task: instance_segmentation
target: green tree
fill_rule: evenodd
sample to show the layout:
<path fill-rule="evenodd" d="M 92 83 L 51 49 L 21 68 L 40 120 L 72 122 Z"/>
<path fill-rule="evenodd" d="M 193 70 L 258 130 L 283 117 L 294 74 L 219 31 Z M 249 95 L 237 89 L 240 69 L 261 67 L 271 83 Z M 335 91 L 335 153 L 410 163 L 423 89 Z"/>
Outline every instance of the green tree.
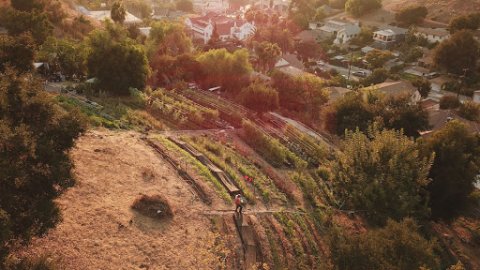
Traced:
<path fill-rule="evenodd" d="M 425 78 L 419 78 L 421 79 L 417 79 L 412 82 L 413 86 L 415 86 L 423 98 L 429 97 L 428 96 L 431 90 L 431 84 L 429 80 Z"/>
<path fill-rule="evenodd" d="M 281 54 L 281 50 L 279 46 L 276 44 L 265 41 L 260 43 L 255 47 L 255 51 L 258 57 L 259 62 L 261 69 L 262 70 L 266 71 L 270 71 L 274 66 Z"/>
<path fill-rule="evenodd" d="M 114 22 L 122 24 L 125 20 L 126 14 L 126 10 L 123 4 L 123 2 L 119 1 L 117 1 L 113 3 L 111 10 L 111 18 Z"/>
<path fill-rule="evenodd" d="M 424 6 L 418 5 L 410 5 L 412 6 L 407 6 L 403 8 L 397 13 L 396 12 L 395 17 L 396 21 L 404 25 L 408 26 L 422 22 L 426 17 L 428 13 L 428 9 Z"/>
<path fill-rule="evenodd" d="M 232 54 L 225 49 L 214 49 L 201 54 L 197 57 L 200 67 L 203 71 L 203 76 L 200 80 L 200 84 L 205 88 L 220 86 L 230 94 L 234 95 L 235 97 L 244 86 L 248 85 L 250 72 L 253 70 L 249 60 L 249 56 L 248 51 L 244 49 L 235 51 Z"/>
<path fill-rule="evenodd" d="M 468 120 L 475 121 L 479 121 L 480 119 L 480 105 L 471 101 L 467 101 L 463 103 L 460 106 L 458 111 L 460 116 Z"/>
<path fill-rule="evenodd" d="M 277 91 L 271 87 L 261 82 L 254 81 L 247 87 L 242 90 L 239 95 L 239 99 L 243 105 L 261 114 L 270 111 L 272 111 L 279 108 L 279 97 Z"/>
<path fill-rule="evenodd" d="M 430 167 L 431 156 L 421 157 L 414 140 L 405 136 L 399 131 L 387 130 L 379 131 L 376 127 L 372 127 L 367 135 L 359 131 L 346 133 L 342 152 L 338 152 L 333 162 L 328 165 L 332 175 L 331 184 L 337 201 L 342 208 L 347 209 L 363 211 L 368 220 L 373 224 L 384 225 L 388 219 L 400 220 L 406 217 L 414 217 L 423 218 L 429 215 L 423 192 L 428 183 L 428 174 Z"/>
<path fill-rule="evenodd" d="M 449 27 L 450 31 L 452 34 L 458 31 L 465 30 L 477 30 L 480 26 L 480 12 L 476 12 L 478 13 L 474 13 L 467 15 L 461 15 L 453 18 L 450 22 Z"/>
<path fill-rule="evenodd" d="M 47 62 L 52 69 L 63 72 L 63 74 L 71 76 L 75 74 L 78 76 L 87 74 L 86 58 L 87 54 L 84 44 L 72 40 L 64 39 L 58 39 L 53 37 L 49 37 L 44 44 L 42 44 L 38 53 L 38 59 L 42 61 Z"/>
<path fill-rule="evenodd" d="M 43 1 L 33 0 L 11 0 L 11 5 L 14 9 L 22 11 L 30 12 L 34 10 L 34 9 L 39 10 L 43 10 L 44 6 L 44 5 Z"/>
<path fill-rule="evenodd" d="M 127 36 L 127 31 L 120 26 L 111 23 L 107 21 L 105 24 L 105 30 L 96 30 L 91 33 L 87 41 L 87 45 L 89 49 L 89 53 L 87 57 L 87 64 L 89 75 L 98 78 L 98 86 L 102 89 L 118 95 L 125 95 L 129 94 L 129 88 L 143 89 L 150 74 L 147 56 L 143 47 L 137 44 Z"/>
<path fill-rule="evenodd" d="M 390 129 L 403 130 L 404 134 L 410 137 L 420 137 L 420 131 L 429 130 L 429 121 L 428 112 L 422 108 L 421 104 L 412 104 L 411 100 L 411 96 L 407 94 L 408 95 L 403 95 L 388 97 L 381 100 L 376 106 L 377 113 L 382 120 L 385 127 Z"/>
<path fill-rule="evenodd" d="M 324 123 L 326 130 L 333 134 L 344 135 L 346 130 L 352 131 L 358 129 L 365 132 L 370 124 L 372 124 L 375 114 L 370 105 L 364 102 L 362 93 L 350 93 L 333 103 L 324 113 L 325 122 Z"/>
<path fill-rule="evenodd" d="M 74 140 L 84 131 L 85 127 L 76 112 L 66 112 L 56 105 L 48 93 L 43 90 L 42 83 L 33 79 L 30 75 L 20 75 L 8 68 L 0 77 L 0 176 L 0 188 L 2 196 L 0 196 L 0 269 L 4 257 L 12 246 L 12 242 L 24 243 L 29 241 L 32 237 L 44 234 L 60 220 L 60 210 L 54 201 L 63 191 L 74 183 L 71 171 L 72 164 L 67 151 L 74 146 Z"/>
<path fill-rule="evenodd" d="M 192 52 L 192 44 L 191 40 L 186 33 L 183 25 L 179 23 L 173 22 L 162 21 L 153 23 L 150 33 L 146 43 L 148 48 L 150 58 L 160 54 L 166 54 L 174 56 L 178 55 Z"/>
<path fill-rule="evenodd" d="M 41 44 L 52 34 L 53 28 L 46 14 L 42 12 L 36 10 L 29 12 L 20 11 L 12 9 L 8 9 L 4 15 L 4 25 L 7 29 L 10 35 L 15 36 L 25 33 L 29 32 L 34 39 L 37 44 Z"/>
<path fill-rule="evenodd" d="M 470 32 L 466 31 L 459 31 L 454 34 L 447 40 L 437 46 L 434 52 L 434 61 L 437 66 L 444 68 L 449 72 L 461 75 L 467 70 L 474 71 L 476 67 L 479 53 L 479 45 Z"/>
<path fill-rule="evenodd" d="M 467 197 L 474 189 L 474 184 L 476 176 L 480 169 L 480 137 L 472 134 L 465 125 L 455 120 L 449 122 L 440 130 L 430 136 L 423 139 L 419 142 L 422 152 L 424 156 L 430 156 L 433 152 L 435 156 L 429 176 L 432 180 L 428 187 L 432 215 L 436 218 L 449 218 L 458 213 L 467 202 Z"/>
<path fill-rule="evenodd" d="M 419 227 L 414 220 L 409 217 L 400 222 L 389 220 L 384 228 L 374 229 L 363 233 L 351 235 L 340 231 L 334 231 L 329 239 L 333 261 L 337 269 L 342 270 L 349 270 L 353 269 L 362 270 L 378 269 L 401 270 L 424 269 L 423 267 L 428 267 L 428 269 L 438 269 L 440 266 L 440 260 L 435 254 L 435 250 L 439 247 L 436 242 L 425 239 L 419 232 Z"/>
<path fill-rule="evenodd" d="M 193 12 L 193 4 L 191 0 L 178 0 L 176 3 L 176 8 L 179 10 L 186 12 Z"/>
<path fill-rule="evenodd" d="M 318 43 L 311 41 L 307 42 L 299 42 L 295 44 L 295 49 L 297 53 L 297 54 L 303 62 L 307 62 L 311 59 L 313 59 L 320 58 L 323 54 L 322 47 Z"/>
<path fill-rule="evenodd" d="M 319 7 L 316 1 L 310 0 L 294 0 L 290 2 L 289 11 L 289 18 L 294 22 L 296 26 L 302 29 L 307 29 L 309 22 L 313 19 L 316 14 L 316 9 Z"/>
<path fill-rule="evenodd" d="M 455 96 L 453 95 L 444 95 L 440 100 L 440 109 L 444 109 L 442 110 L 449 109 L 454 109 L 458 108 L 461 104 L 460 100 Z"/>
<path fill-rule="evenodd" d="M 23 33 L 15 37 L 7 35 L 0 35 L 0 72 L 4 72 L 7 64 L 12 67 L 21 72 L 28 72 L 33 70 L 33 62 L 35 54 L 35 47 L 34 42 L 32 38 L 29 33 Z"/>
<path fill-rule="evenodd" d="M 279 94 L 280 104 L 282 108 L 293 111 L 301 111 L 306 112 L 308 116 L 315 120 L 318 120 L 322 106 L 328 101 L 328 92 L 324 89 L 325 85 L 325 81 L 313 75 L 309 74 L 295 77 L 279 72 L 274 72 L 273 77 L 273 87 L 278 90 Z"/>
<path fill-rule="evenodd" d="M 362 16 L 371 11 L 381 8 L 381 0 L 347 0 L 345 4 L 345 11 L 356 17 L 358 17 Z"/>
<path fill-rule="evenodd" d="M 365 86 L 368 86 L 377 84 L 385 82 L 388 78 L 389 77 L 389 73 L 386 69 L 382 68 L 378 68 L 374 70 L 373 71 L 373 72 L 361 81 L 361 84 Z"/>
<path fill-rule="evenodd" d="M 365 59 L 368 63 L 370 67 L 370 68 L 374 69 L 381 68 L 384 66 L 387 61 L 393 58 L 393 54 L 389 51 L 387 51 L 375 49 L 371 51 L 366 54 Z"/>

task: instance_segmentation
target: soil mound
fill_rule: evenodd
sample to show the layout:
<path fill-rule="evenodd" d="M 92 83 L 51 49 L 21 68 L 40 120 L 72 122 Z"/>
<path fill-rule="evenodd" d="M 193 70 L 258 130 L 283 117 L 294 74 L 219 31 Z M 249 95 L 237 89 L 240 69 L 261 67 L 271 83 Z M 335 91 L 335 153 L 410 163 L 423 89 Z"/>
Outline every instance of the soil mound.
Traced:
<path fill-rule="evenodd" d="M 160 219 L 169 218 L 173 217 L 173 213 L 169 204 L 166 199 L 159 195 L 147 196 L 149 195 L 142 195 L 136 199 L 132 205 L 132 209 L 136 210 L 143 215 L 153 218 Z"/>

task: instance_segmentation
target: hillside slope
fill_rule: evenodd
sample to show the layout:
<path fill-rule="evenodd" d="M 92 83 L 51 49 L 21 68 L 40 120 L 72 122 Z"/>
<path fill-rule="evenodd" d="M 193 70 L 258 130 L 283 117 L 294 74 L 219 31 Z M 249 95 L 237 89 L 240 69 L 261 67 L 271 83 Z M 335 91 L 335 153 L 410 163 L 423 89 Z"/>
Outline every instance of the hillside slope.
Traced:
<path fill-rule="evenodd" d="M 407 5 L 411 5 L 416 4 L 424 5 L 428 8 L 429 12 L 428 17 L 433 20 L 448 23 L 453 16 L 471 13 L 471 12 L 480 11 L 480 0 L 384 0 L 383 3 L 384 6 L 387 10 L 396 11 L 403 7 Z"/>
<path fill-rule="evenodd" d="M 213 267 L 212 260 L 217 261 L 215 255 L 208 255 L 215 239 L 211 230 L 211 220 L 201 213 L 205 206 L 198 200 L 193 200 L 189 186 L 177 174 L 173 169 L 139 138 L 139 134 L 130 132 L 92 131 L 81 138 L 72 154 L 76 168 L 77 184 L 62 195 L 58 202 L 62 210 L 63 221 L 44 238 L 35 239 L 27 250 L 23 251 L 23 255 L 45 255 L 51 257 L 67 269 L 209 269 Z M 140 194 L 161 195 L 167 199 L 173 210 L 174 216 L 172 220 L 156 221 L 138 214 L 131 209 L 132 203 Z M 214 199 L 213 206 L 220 206 Z"/>

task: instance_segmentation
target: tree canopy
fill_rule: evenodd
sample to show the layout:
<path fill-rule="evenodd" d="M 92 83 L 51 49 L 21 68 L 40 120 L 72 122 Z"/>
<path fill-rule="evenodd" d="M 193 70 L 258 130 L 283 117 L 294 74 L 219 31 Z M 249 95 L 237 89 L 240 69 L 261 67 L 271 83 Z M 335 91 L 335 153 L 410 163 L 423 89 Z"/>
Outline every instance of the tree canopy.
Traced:
<path fill-rule="evenodd" d="M 412 6 L 407 6 L 403 8 L 397 13 L 395 14 L 395 18 L 397 22 L 401 23 L 403 25 L 408 26 L 422 22 L 426 17 L 428 13 L 428 9 L 424 6 L 418 5 L 410 5 Z"/>
<path fill-rule="evenodd" d="M 475 30 L 479 28 L 480 26 L 480 12 L 476 12 L 478 13 L 474 13 L 467 15 L 462 15 L 455 17 L 450 21 L 449 28 L 450 32 L 453 33 L 463 30 Z"/>
<path fill-rule="evenodd" d="M 435 156 L 429 176 L 432 180 L 428 185 L 428 189 L 430 196 L 430 204 L 433 217 L 440 218 L 450 218 L 459 212 L 466 204 L 468 195 L 474 190 L 474 186 L 475 178 L 480 169 L 480 137 L 472 134 L 464 124 L 455 120 L 448 123 L 440 130 L 420 141 L 420 145 L 424 156 L 430 156 L 433 152 Z"/>
<path fill-rule="evenodd" d="M 273 87 L 278 90 L 281 107 L 288 110 L 305 112 L 313 119 L 318 119 L 320 114 L 321 106 L 325 104 L 328 100 L 328 92 L 324 89 L 325 81 L 313 75 L 309 74 L 294 77 L 277 71 L 273 75 Z"/>
<path fill-rule="evenodd" d="M 87 57 L 87 63 L 89 75 L 98 79 L 98 86 L 102 89 L 118 95 L 125 95 L 129 93 L 129 88 L 143 89 L 150 74 L 150 71 L 145 50 L 141 45 L 137 45 L 134 41 L 127 37 L 126 30 L 107 21 L 105 30 L 95 30 L 90 34 L 88 39 L 89 53 Z"/>
<path fill-rule="evenodd" d="M 117 2 L 114 2 L 111 8 L 111 18 L 114 22 L 122 24 L 125 20 L 126 16 L 126 10 L 123 4 L 123 2 L 119 1 L 115 1 Z"/>
<path fill-rule="evenodd" d="M 21 72 L 28 72 L 33 70 L 33 62 L 35 54 L 35 45 L 33 39 L 29 33 L 23 33 L 18 36 L 14 37 L 9 35 L 0 35 L 0 72 L 4 72 L 7 65 Z"/>
<path fill-rule="evenodd" d="M 281 50 L 279 46 L 276 44 L 265 41 L 260 43 L 255 46 L 255 51 L 258 57 L 258 60 L 260 67 L 261 70 L 268 71 L 272 69 L 277 61 L 281 54 Z"/>
<path fill-rule="evenodd" d="M 238 94 L 242 88 L 248 84 L 250 74 L 253 69 L 249 61 L 249 56 L 248 51 L 244 49 L 235 51 L 232 54 L 225 49 L 216 49 L 214 50 L 210 50 L 199 55 L 197 59 L 203 72 L 202 73 L 203 76 L 200 80 L 200 84 L 205 88 L 220 86 L 225 90 L 234 96 Z"/>
<path fill-rule="evenodd" d="M 389 218 L 399 221 L 406 217 L 414 217 L 423 218 L 428 216 L 428 208 L 425 201 L 424 190 L 428 183 L 428 174 L 430 167 L 431 156 L 421 157 L 414 140 L 403 135 L 400 131 L 386 130 L 380 131 L 374 126 L 365 134 L 359 131 L 347 132 L 344 143 L 342 152 L 338 152 L 332 164 L 328 165 L 331 172 L 331 184 L 337 200 L 340 206 L 345 209 L 361 211 L 372 224 L 384 225 Z"/>
<path fill-rule="evenodd" d="M 437 66 L 444 68 L 449 72 L 461 75 L 467 70 L 471 72 L 475 71 L 480 48 L 478 43 L 470 32 L 464 30 L 455 33 L 447 40 L 437 46 L 434 52 L 434 61 Z"/>
<path fill-rule="evenodd" d="M 410 218 L 406 218 L 400 222 L 389 220 L 384 228 L 370 230 L 365 233 L 350 235 L 345 232 L 333 232 L 330 243 L 334 264 L 341 270 L 357 269 L 359 270 L 382 269 L 398 270 L 409 269 L 436 269 L 440 268 L 440 259 L 436 256 L 435 252 L 438 247 L 435 241 L 425 239 L 419 232 L 420 228 L 414 220 Z"/>
<path fill-rule="evenodd" d="M 0 77 L 0 176 L 0 189 L 2 193 L 0 197 L 0 269 L 2 260 L 9 250 L 13 241 L 29 241 L 31 237 L 42 235 L 60 220 L 60 210 L 54 201 L 63 191 L 74 183 L 71 172 L 72 164 L 68 155 L 68 151 L 73 145 L 75 140 L 86 128 L 76 112 L 66 112 L 56 105 L 51 98 L 44 90 L 40 81 L 36 81 L 27 75 L 20 75 L 8 68 Z"/>
<path fill-rule="evenodd" d="M 366 98 L 364 93 L 350 93 L 335 102 L 324 112 L 325 118 L 325 127 L 329 132 L 339 135 L 344 135 L 346 130 L 353 131 L 357 129 L 363 132 L 367 132 L 369 125 L 376 121 L 387 128 L 398 130 L 402 130 L 408 136 L 418 137 L 420 131 L 429 129 L 428 113 L 420 105 L 412 104 L 410 96 L 406 95 L 392 96 L 391 97 L 379 96 L 374 93 L 368 93 L 371 98 Z"/>
<path fill-rule="evenodd" d="M 239 99 L 243 105 L 257 112 L 263 113 L 277 109 L 279 106 L 279 97 L 277 91 L 271 87 L 261 82 L 254 81 L 247 87 L 242 90 L 239 95 Z"/>
<path fill-rule="evenodd" d="M 347 0 L 345 4 L 345 11 L 356 17 L 359 17 L 364 15 L 369 12 L 379 8 L 381 8 L 381 0 Z"/>

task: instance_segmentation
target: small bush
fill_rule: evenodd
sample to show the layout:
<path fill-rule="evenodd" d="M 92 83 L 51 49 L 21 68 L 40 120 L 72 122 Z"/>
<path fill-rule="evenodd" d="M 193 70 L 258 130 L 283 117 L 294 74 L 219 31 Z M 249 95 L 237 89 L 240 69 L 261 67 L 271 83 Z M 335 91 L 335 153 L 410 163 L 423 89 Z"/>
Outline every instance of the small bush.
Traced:
<path fill-rule="evenodd" d="M 143 215 L 153 218 L 161 219 L 165 218 L 169 218 L 173 217 L 173 213 L 171 208 L 169 204 L 166 199 L 159 195 L 147 196 L 149 195 L 142 195 L 135 200 L 131 207 Z"/>
<path fill-rule="evenodd" d="M 440 100 L 440 109 L 454 109 L 458 108 L 461 104 L 459 100 L 456 96 L 450 95 L 444 95 Z"/>
<path fill-rule="evenodd" d="M 464 118 L 473 121 L 479 121 L 480 119 L 480 105 L 477 104 L 471 101 L 468 101 L 460 105 L 459 110 L 459 115 Z"/>

